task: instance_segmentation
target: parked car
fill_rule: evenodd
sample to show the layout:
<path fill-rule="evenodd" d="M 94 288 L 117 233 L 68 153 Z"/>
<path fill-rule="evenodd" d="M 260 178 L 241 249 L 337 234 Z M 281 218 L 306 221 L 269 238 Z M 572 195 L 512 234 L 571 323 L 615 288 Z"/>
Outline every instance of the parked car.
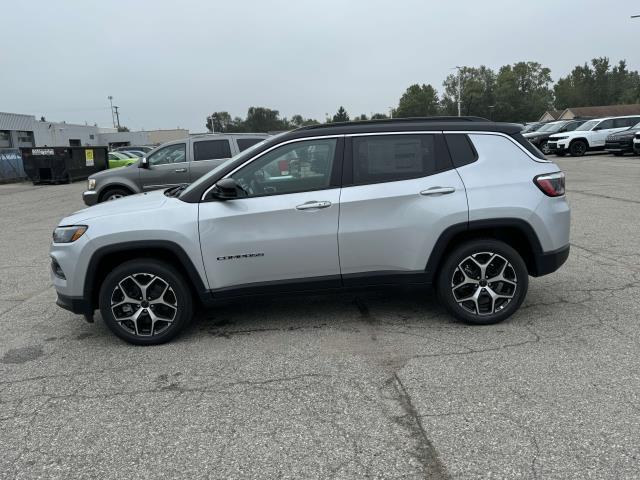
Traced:
<path fill-rule="evenodd" d="M 529 140 L 534 145 L 538 148 L 545 154 L 551 153 L 548 144 L 548 140 L 551 135 L 575 130 L 578 127 L 583 124 L 587 120 L 561 120 L 563 121 L 558 121 L 547 123 L 537 130 L 533 132 L 525 133 L 523 136 Z"/>
<path fill-rule="evenodd" d="M 208 306 L 218 300 L 250 295 L 389 285 L 435 286 L 440 300 L 454 317 L 474 325 L 501 322 L 517 311 L 526 296 L 529 275 L 538 276 L 556 271 L 569 255 L 570 210 L 566 200 L 564 174 L 520 134 L 521 125 L 453 118 L 355 122 L 307 127 L 273 137 L 240 154 L 187 186 L 173 187 L 102 204 L 78 212 L 62 220 L 54 232 L 51 250 L 53 283 L 61 306 L 92 320 L 97 308 L 104 322 L 118 337 L 135 344 L 156 344 L 170 340 L 191 321 L 195 301 Z M 212 137 L 183 141 L 181 148 L 192 148 Z M 152 155 L 181 144 L 172 142 Z"/>
<path fill-rule="evenodd" d="M 640 134 L 640 122 L 630 128 L 608 136 L 605 143 L 605 150 L 617 156 L 621 156 L 627 153 L 634 153 L 634 139 L 639 132 Z"/>
<path fill-rule="evenodd" d="M 124 151 L 133 150 L 142 151 L 146 153 L 147 153 L 154 149 L 156 147 L 154 146 L 122 146 L 114 149 L 114 151 Z"/>
<path fill-rule="evenodd" d="M 133 167 L 125 169 L 107 170 L 90 176 L 88 180 L 88 188 L 83 194 L 83 201 L 90 206 L 103 201 L 118 199 L 128 195 L 192 182 L 233 156 L 270 136 L 266 134 L 214 134 L 189 137 L 185 139 L 166 143 L 148 153 L 146 157 L 129 160 Z M 110 152 L 121 156 L 126 152 Z"/>
<path fill-rule="evenodd" d="M 610 117 L 590 120 L 577 127 L 574 131 L 551 135 L 548 141 L 548 146 L 551 153 L 562 156 L 568 153 L 572 156 L 576 157 L 583 156 L 587 151 L 600 150 L 604 150 L 606 138 L 610 135 L 627 129 L 631 126 L 640 122 L 640 116 Z"/>
<path fill-rule="evenodd" d="M 545 125 L 548 122 L 532 122 L 524 125 L 523 129 L 521 131 L 522 134 L 529 133 L 536 131 Z"/>
<path fill-rule="evenodd" d="M 113 169 L 121 167 L 128 166 L 136 162 L 137 157 L 127 154 L 124 152 L 108 152 L 108 161 L 109 169 Z"/>
<path fill-rule="evenodd" d="M 123 154 L 131 155 L 137 158 L 141 158 L 145 156 L 147 152 L 145 152 L 137 150 L 121 150 L 120 153 L 125 153 Z"/>

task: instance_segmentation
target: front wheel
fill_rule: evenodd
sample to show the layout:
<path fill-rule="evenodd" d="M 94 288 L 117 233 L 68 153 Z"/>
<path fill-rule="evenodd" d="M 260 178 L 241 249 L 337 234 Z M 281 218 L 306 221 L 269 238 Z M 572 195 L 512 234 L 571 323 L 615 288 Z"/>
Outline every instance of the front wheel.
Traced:
<path fill-rule="evenodd" d="M 543 154 L 548 155 L 552 152 L 551 151 L 547 141 L 543 141 L 540 145 L 540 150 L 541 150 Z"/>
<path fill-rule="evenodd" d="M 122 198 L 131 194 L 129 191 L 122 188 L 114 188 L 106 191 L 101 197 L 101 202 L 110 201 L 116 200 Z"/>
<path fill-rule="evenodd" d="M 493 239 L 482 239 L 464 243 L 451 252 L 446 259 L 439 273 L 436 286 L 439 298 L 449 312 L 458 319 L 471 324 L 487 325 L 501 322 L 513 314 L 520 306 L 525 298 L 528 287 L 528 274 L 526 266 L 520 255 L 509 245 Z"/>
<path fill-rule="evenodd" d="M 193 312 L 193 299 L 187 283 L 181 274 L 174 268 L 166 263 L 150 259 L 141 259 L 126 262 L 114 269 L 105 279 L 100 290 L 100 309 L 101 315 L 109 329 L 119 337 L 130 343 L 138 345 L 153 345 L 166 342 L 174 338 L 190 322 Z"/>
<path fill-rule="evenodd" d="M 570 151 L 570 155 L 574 157 L 581 157 L 587 152 L 588 146 L 586 142 L 581 140 L 577 140 L 572 143 L 571 143 L 569 151 Z"/>

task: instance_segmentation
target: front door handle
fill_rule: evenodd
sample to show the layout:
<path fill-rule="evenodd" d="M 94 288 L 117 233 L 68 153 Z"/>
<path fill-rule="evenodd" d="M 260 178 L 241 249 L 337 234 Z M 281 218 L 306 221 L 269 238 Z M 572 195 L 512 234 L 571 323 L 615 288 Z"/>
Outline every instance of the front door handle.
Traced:
<path fill-rule="evenodd" d="M 449 194 L 455 192 L 455 188 L 453 187 L 441 187 L 437 186 L 439 187 L 432 187 L 427 189 L 420 192 L 420 195 L 427 196 L 431 196 Z"/>
<path fill-rule="evenodd" d="M 303 204 L 296 206 L 296 210 L 300 210 L 321 209 L 330 207 L 332 202 L 328 201 L 310 201 Z"/>
<path fill-rule="evenodd" d="M 187 172 L 187 168 L 181 168 L 173 170 L 177 173 L 183 173 Z"/>

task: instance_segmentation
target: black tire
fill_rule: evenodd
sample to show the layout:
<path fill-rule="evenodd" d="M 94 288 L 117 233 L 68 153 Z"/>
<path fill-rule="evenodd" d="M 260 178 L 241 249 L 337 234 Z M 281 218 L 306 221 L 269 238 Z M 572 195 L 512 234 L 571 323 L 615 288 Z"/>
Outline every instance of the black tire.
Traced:
<path fill-rule="evenodd" d="M 155 345 L 167 342 L 176 337 L 191 321 L 193 314 L 193 296 L 184 277 L 172 266 L 163 262 L 151 259 L 138 259 L 123 263 L 108 274 L 100 288 L 99 301 L 101 315 L 108 328 L 116 335 L 129 343 L 137 345 Z M 140 283 L 149 291 L 147 295 L 139 287 Z M 137 303 L 126 303 L 127 297 Z M 126 319 L 136 317 L 136 321 Z M 151 321 L 154 316 L 158 321 Z M 118 307 L 118 303 L 122 304 L 122 308 Z M 117 321 L 116 315 L 122 320 Z"/>
<path fill-rule="evenodd" d="M 100 195 L 100 203 L 102 202 L 115 200 L 127 196 L 132 194 L 129 190 L 122 188 L 110 188 Z"/>
<path fill-rule="evenodd" d="M 582 140 L 576 140 L 571 143 L 569 150 L 571 157 L 580 157 L 584 155 L 588 150 L 588 146 L 586 142 Z"/>
<path fill-rule="evenodd" d="M 455 248 L 447 257 L 438 274 L 436 287 L 439 300 L 453 316 L 466 323 L 480 325 L 487 325 L 500 322 L 511 316 L 521 305 L 526 295 L 528 287 L 528 272 L 525 264 L 518 252 L 505 243 L 492 239 L 478 239 L 463 244 Z M 488 282 L 479 275 L 481 271 L 478 263 L 482 264 L 489 259 L 484 268 L 491 277 Z M 476 300 L 462 301 L 463 299 L 477 295 Z M 505 279 L 491 282 L 491 278 L 500 278 Z M 502 268 L 501 278 L 495 275 Z M 493 294 L 502 296 L 494 300 Z M 459 267 L 465 268 L 464 274 Z M 477 280 L 476 284 L 470 283 Z"/>
<path fill-rule="evenodd" d="M 542 141 L 539 148 L 542 153 L 546 155 L 549 155 L 551 152 L 548 146 L 548 141 Z"/>

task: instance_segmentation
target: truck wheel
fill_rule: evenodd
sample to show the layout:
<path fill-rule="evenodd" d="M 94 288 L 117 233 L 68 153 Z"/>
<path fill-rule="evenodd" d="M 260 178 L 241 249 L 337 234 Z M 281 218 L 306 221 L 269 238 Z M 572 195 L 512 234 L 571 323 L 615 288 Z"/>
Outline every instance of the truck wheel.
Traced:
<path fill-rule="evenodd" d="M 493 239 L 480 239 L 461 244 L 449 254 L 439 272 L 436 286 L 439 299 L 452 315 L 463 322 L 480 325 L 486 325 L 501 322 L 518 310 L 526 295 L 528 287 L 528 274 L 526 266 L 520 255 L 509 245 Z"/>
<path fill-rule="evenodd" d="M 583 156 L 586 152 L 588 148 L 588 146 L 586 142 L 582 140 L 577 140 L 573 142 L 572 142 L 569 149 L 570 153 L 571 156 L 575 157 L 579 157 Z"/>
<path fill-rule="evenodd" d="M 131 194 L 128 190 L 121 188 L 114 188 L 106 191 L 101 195 L 100 202 L 110 201 L 118 199 L 127 196 Z"/>
<path fill-rule="evenodd" d="M 101 315 L 108 328 L 119 337 L 132 344 L 141 345 L 154 345 L 166 342 L 174 338 L 191 320 L 193 313 L 193 301 L 192 294 L 183 276 L 171 265 L 152 259 L 140 259 L 126 262 L 115 268 L 105 279 L 100 289 L 99 302 Z"/>

